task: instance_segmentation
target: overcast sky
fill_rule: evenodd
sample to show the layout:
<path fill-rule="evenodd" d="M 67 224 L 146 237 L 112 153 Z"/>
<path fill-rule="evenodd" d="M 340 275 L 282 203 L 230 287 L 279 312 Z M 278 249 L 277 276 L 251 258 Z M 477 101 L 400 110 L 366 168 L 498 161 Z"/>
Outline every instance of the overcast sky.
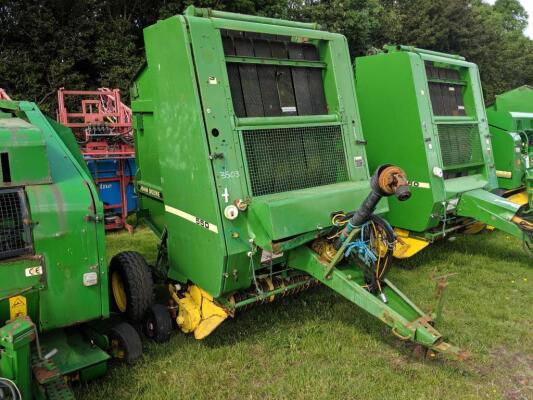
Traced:
<path fill-rule="evenodd" d="M 529 16 L 529 24 L 525 32 L 526 35 L 533 39 L 533 0 L 519 0 L 522 5 L 526 10 Z M 494 4 L 495 0 L 485 0 L 487 3 Z"/>

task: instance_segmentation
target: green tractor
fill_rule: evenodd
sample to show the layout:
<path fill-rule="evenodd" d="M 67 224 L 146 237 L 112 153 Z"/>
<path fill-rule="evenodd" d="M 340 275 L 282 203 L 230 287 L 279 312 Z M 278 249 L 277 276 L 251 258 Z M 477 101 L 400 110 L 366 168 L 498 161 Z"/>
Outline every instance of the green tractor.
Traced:
<path fill-rule="evenodd" d="M 493 151 L 477 66 L 461 57 L 405 46 L 386 46 L 384 52 L 355 59 L 356 90 L 359 102 L 363 131 L 368 142 L 366 146 L 370 169 L 375 168 L 386 160 L 403 168 L 410 180 L 412 199 L 405 203 L 391 198 L 386 216 L 400 238 L 393 254 L 397 258 L 408 258 L 424 248 L 433 241 L 461 230 L 473 233 L 483 229 L 487 224 L 523 240 L 527 250 L 533 239 L 533 224 L 522 215 L 520 206 L 493 193 L 498 187 Z"/>
<path fill-rule="evenodd" d="M 502 191 L 502 195 L 512 201 L 522 206 L 526 206 L 530 213 L 533 208 L 533 88 L 529 86 L 522 86 L 497 96 L 494 103 L 487 110 L 488 122 L 492 140 L 496 170 L 496 175 L 498 179 L 498 186 Z"/>
<path fill-rule="evenodd" d="M 139 319 L 146 312 L 146 331 L 157 341 L 167 340 L 173 319 L 182 330 L 202 340 L 224 321 L 251 306 L 266 303 L 323 283 L 389 326 L 393 335 L 434 351 L 464 358 L 465 352 L 445 342 L 434 326 L 432 316 L 423 312 L 386 277 L 391 264 L 394 233 L 388 223 L 377 215 L 386 212 L 388 195 L 407 202 L 410 195 L 404 171 L 391 165 L 380 165 L 370 177 L 355 96 L 353 76 L 345 36 L 319 30 L 317 25 L 201 9 L 190 6 L 183 14 L 160 21 L 144 30 L 147 63 L 137 76 L 131 92 L 138 170 L 136 185 L 140 200 L 141 217 L 161 239 L 156 265 L 149 267 L 138 253 L 128 252 L 117 255 L 111 262 L 112 289 L 117 306 L 128 316 Z M 158 304 L 151 306 L 150 289 L 150 271 L 154 273 Z"/>
<path fill-rule="evenodd" d="M 109 359 L 114 356 L 131 362 L 142 352 L 141 342 L 136 330 L 128 323 L 117 321 L 101 321 L 109 317 L 108 282 L 104 243 L 103 206 L 71 132 L 43 115 L 34 103 L 0 100 L 0 399 L 73 399 L 68 383 L 72 381 L 86 381 L 104 375 Z"/>

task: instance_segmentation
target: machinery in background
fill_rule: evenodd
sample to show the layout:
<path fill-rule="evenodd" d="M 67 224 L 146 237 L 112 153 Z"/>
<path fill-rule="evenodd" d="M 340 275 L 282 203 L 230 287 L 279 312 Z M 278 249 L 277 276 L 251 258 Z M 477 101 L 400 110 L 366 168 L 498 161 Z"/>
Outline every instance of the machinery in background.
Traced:
<path fill-rule="evenodd" d="M 73 399 L 68 383 L 75 381 L 86 381 L 100 376 L 106 372 L 108 361 L 112 356 L 132 362 L 142 351 L 140 338 L 132 326 L 123 322 L 109 320 L 108 278 L 104 245 L 103 206 L 71 131 L 43 115 L 34 103 L 0 100 L 0 397 L 19 399 Z"/>
<path fill-rule="evenodd" d="M 523 86 L 496 96 L 495 103 L 486 109 L 493 147 L 496 170 L 496 175 L 498 179 L 498 187 L 503 191 L 502 196 L 522 206 L 527 206 L 530 213 L 533 208 L 533 87 Z"/>
<path fill-rule="evenodd" d="M 463 358 L 466 353 L 447 343 L 433 325 L 432 316 L 423 312 L 387 278 L 396 237 L 388 223 L 377 215 L 388 210 L 384 197 L 393 196 L 404 202 L 410 195 L 404 171 L 391 165 L 380 165 L 370 179 L 365 155 L 346 37 L 319 30 L 317 25 L 202 9 L 190 7 L 183 14 L 160 21 L 144 30 L 147 64 L 138 74 L 131 92 L 138 171 L 136 183 L 140 202 L 140 215 L 161 239 L 156 263 L 151 269 L 137 252 L 124 252 L 114 257 L 109 266 L 115 305 L 133 320 L 141 320 L 148 311 L 147 332 L 157 341 L 167 340 L 173 317 L 180 328 L 202 340 L 228 317 L 251 306 L 266 303 L 323 283 L 390 327 L 393 335 L 435 351 Z M 152 270 L 159 290 L 158 305 L 152 307 Z"/>
<path fill-rule="evenodd" d="M 533 239 L 533 224 L 522 216 L 520 206 L 492 193 L 498 187 L 495 170 L 493 152 L 477 66 L 461 57 L 405 46 L 386 46 L 385 52 L 356 59 L 355 76 L 363 130 L 367 142 L 366 147 L 370 168 L 375 168 L 384 162 L 390 162 L 403 168 L 409 177 L 413 196 L 409 202 L 389 201 L 390 209 L 385 216 L 400 236 L 394 254 L 398 258 L 407 258 L 424 248 L 432 241 L 463 229 L 472 232 L 489 224 L 522 240 L 527 249 Z"/>
<path fill-rule="evenodd" d="M 133 182 L 136 171 L 135 152 L 132 133 L 131 114 L 131 109 L 121 102 L 120 91 L 116 89 L 101 88 L 95 91 L 77 91 L 60 88 L 58 92 L 58 107 L 57 120 L 63 125 L 72 129 L 79 144 L 92 176 L 96 183 L 105 208 L 105 226 L 107 230 L 126 228 L 131 231 L 131 226 L 127 224 L 127 215 L 136 210 L 137 202 Z"/>
<path fill-rule="evenodd" d="M 7 93 L 3 88 L 0 88 L 0 100 L 11 100 L 10 96 Z"/>

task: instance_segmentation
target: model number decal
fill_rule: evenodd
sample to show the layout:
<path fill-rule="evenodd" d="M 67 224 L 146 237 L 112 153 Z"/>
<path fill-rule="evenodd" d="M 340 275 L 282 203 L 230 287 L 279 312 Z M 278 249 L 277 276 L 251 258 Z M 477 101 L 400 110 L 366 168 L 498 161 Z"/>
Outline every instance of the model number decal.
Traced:
<path fill-rule="evenodd" d="M 166 211 L 177 216 L 193 223 L 214 233 L 218 233 L 218 227 L 214 224 L 207 221 L 201 218 L 192 215 L 186 212 L 170 206 L 165 205 L 165 211 Z"/>
<path fill-rule="evenodd" d="M 225 171 L 219 172 L 221 179 L 230 179 L 239 178 L 240 176 L 240 174 L 238 170 L 234 170 L 236 171 Z"/>
<path fill-rule="evenodd" d="M 209 222 L 206 221 L 197 217 L 195 219 L 196 224 L 199 225 L 204 228 L 209 229 L 210 227 L 210 226 Z"/>

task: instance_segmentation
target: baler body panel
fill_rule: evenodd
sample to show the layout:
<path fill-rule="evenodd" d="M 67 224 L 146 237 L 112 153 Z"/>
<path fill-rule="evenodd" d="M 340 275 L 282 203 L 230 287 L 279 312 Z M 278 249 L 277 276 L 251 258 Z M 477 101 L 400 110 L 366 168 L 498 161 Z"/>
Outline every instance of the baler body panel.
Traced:
<path fill-rule="evenodd" d="M 23 119 L 22 118 L 2 118 L 2 128 L 3 134 L 0 142 L 1 150 L 1 160 L 0 169 L 2 186 L 29 183 L 51 183 L 50 171 L 47 159 L 46 143 L 40 130 Z M 27 169 L 28 160 L 32 160 L 32 166 L 35 168 Z M 10 151 L 11 148 L 16 148 L 17 151 Z"/>
<path fill-rule="evenodd" d="M 250 250 L 250 238 L 263 249 L 272 248 L 273 244 L 296 235 L 319 230 L 331 226 L 331 212 L 355 210 L 369 191 L 369 176 L 346 43 L 344 36 L 302 27 L 269 24 L 188 14 L 161 21 L 145 30 L 147 65 L 138 75 L 132 90 L 136 145 L 139 168 L 137 189 L 141 199 L 141 213 L 156 232 L 168 234 L 169 277 L 181 281 L 192 281 L 215 297 L 248 287 L 251 282 L 250 260 L 246 255 Z M 236 203 L 245 204 L 246 211 L 241 211 L 235 220 L 223 216 L 227 207 Z M 386 209 L 386 201 L 380 204 L 380 213 Z"/>
<path fill-rule="evenodd" d="M 498 181 L 498 186 L 503 189 L 510 190 L 516 189 L 527 185 L 527 171 L 533 169 L 533 88 L 525 85 L 497 96 L 494 104 L 487 108 L 487 114 L 493 143 Z"/>
<path fill-rule="evenodd" d="M 103 215 L 103 208 L 89 174 L 76 157 L 72 155 L 63 141 L 48 120 L 34 104 L 25 102 L 16 103 L 11 115 L 0 118 L 0 152 L 7 155 L 12 178 L 7 182 L 5 174 L 0 184 L 1 208 L 4 227 L 12 233 L 2 238 L 2 255 L 0 275 L 0 319 L 2 323 L 13 317 L 13 307 L 8 297 L 23 296 L 27 302 L 27 313 L 41 330 L 45 331 L 105 317 L 109 314 L 107 291 L 107 271 L 105 264 L 103 225 L 96 220 Z M 6 249 L 13 246 L 13 238 L 23 231 L 29 247 L 14 257 L 6 253 Z M 83 280 L 89 272 L 96 274 L 97 283 L 89 284 Z M 12 192 L 18 193 L 20 202 L 6 198 Z M 32 149 L 31 142 L 40 144 Z M 32 139 L 27 135 L 31 132 Z"/>
<path fill-rule="evenodd" d="M 456 203 L 462 192 L 482 188 L 491 190 L 496 187 L 494 163 L 477 67 L 457 57 L 449 57 L 439 53 L 402 49 L 356 59 L 356 84 L 363 129 L 368 142 L 367 153 L 371 169 L 386 160 L 403 168 L 411 180 L 412 196 L 409 202 L 400 203 L 395 199 L 390 200 L 387 218 L 393 226 L 417 232 L 425 232 L 439 225 Z"/>

